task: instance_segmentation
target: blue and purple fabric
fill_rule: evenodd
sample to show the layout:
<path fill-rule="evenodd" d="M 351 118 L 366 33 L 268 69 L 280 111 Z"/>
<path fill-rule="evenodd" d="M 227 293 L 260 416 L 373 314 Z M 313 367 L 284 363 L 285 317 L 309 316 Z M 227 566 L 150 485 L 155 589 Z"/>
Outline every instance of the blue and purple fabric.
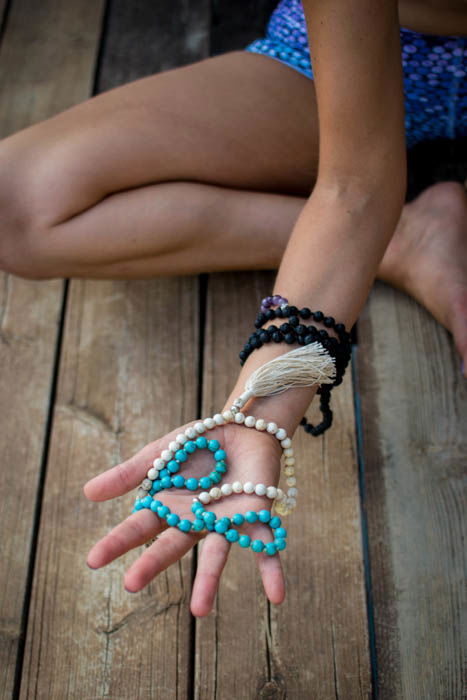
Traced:
<path fill-rule="evenodd" d="M 400 28 L 404 81 L 405 119 L 407 147 L 411 147 L 423 141 L 439 138 L 453 139 L 467 135 L 467 37 L 428 35 Z M 281 0 L 269 18 L 265 36 L 257 39 L 246 46 L 244 50 L 269 56 L 290 66 L 308 77 L 313 78 L 308 42 L 306 21 L 301 0 Z"/>

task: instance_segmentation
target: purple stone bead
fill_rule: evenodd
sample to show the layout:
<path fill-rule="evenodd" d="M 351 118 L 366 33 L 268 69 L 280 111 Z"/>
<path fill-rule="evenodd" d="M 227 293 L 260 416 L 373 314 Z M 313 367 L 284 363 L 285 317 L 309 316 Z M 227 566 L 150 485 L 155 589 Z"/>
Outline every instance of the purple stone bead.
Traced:
<path fill-rule="evenodd" d="M 274 305 L 278 305 L 285 300 L 279 295 L 274 295 L 272 298 L 272 302 Z"/>
<path fill-rule="evenodd" d="M 262 307 L 264 307 L 268 308 L 271 304 L 271 297 L 267 297 L 263 299 L 261 303 Z"/>

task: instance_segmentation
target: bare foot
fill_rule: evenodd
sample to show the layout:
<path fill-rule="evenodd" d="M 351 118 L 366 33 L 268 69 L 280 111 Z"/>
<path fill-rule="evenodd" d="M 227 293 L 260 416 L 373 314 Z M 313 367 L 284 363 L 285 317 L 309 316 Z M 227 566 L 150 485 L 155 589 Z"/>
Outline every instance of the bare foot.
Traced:
<path fill-rule="evenodd" d="M 459 182 L 442 182 L 429 187 L 414 200 L 405 205 L 398 226 L 381 263 L 377 277 L 401 289 L 416 299 L 445 327 L 451 332 L 457 349 L 464 363 L 463 375 L 467 378 L 467 191 Z"/>

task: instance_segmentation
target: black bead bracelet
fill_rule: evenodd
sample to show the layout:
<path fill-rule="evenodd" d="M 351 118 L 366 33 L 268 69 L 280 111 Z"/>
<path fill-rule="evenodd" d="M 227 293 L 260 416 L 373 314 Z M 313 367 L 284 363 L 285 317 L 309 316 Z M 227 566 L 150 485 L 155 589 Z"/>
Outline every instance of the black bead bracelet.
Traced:
<path fill-rule="evenodd" d="M 304 416 L 300 423 L 308 434 L 315 436 L 320 435 L 332 425 L 333 414 L 330 405 L 330 394 L 333 387 L 342 383 L 344 373 L 351 356 L 351 334 L 346 331 L 344 324 L 336 322 L 333 317 L 324 315 L 322 311 L 313 312 L 307 308 L 298 309 L 294 306 L 284 305 L 275 309 L 271 308 L 259 313 L 254 324 L 257 329 L 250 336 L 239 354 L 241 366 L 253 351 L 270 342 L 304 345 L 308 345 L 314 342 L 318 342 L 335 358 L 336 376 L 332 384 L 324 384 L 319 387 L 316 393 L 320 395 L 320 410 L 324 419 L 317 425 L 311 425 Z M 301 320 L 312 319 L 317 322 L 323 322 L 326 327 L 333 328 L 340 340 L 332 336 L 323 328 L 319 329 L 312 325 L 304 325 Z M 289 319 L 279 326 L 273 325 L 263 328 L 264 324 L 279 318 Z"/>

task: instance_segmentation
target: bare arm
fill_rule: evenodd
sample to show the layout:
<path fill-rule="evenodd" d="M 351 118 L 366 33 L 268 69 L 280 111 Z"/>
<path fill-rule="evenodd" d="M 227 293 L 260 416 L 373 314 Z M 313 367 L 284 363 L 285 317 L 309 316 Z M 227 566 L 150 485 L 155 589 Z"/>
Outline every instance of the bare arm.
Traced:
<path fill-rule="evenodd" d="M 292 304 L 321 310 L 349 327 L 356 321 L 372 286 L 380 262 L 397 224 L 404 201 L 406 177 L 403 89 L 397 3 L 393 0 L 303 0 L 309 34 L 317 98 L 320 135 L 319 166 L 316 184 L 294 227 L 277 276 L 275 292 L 287 297 Z M 294 391 L 267 401 L 267 406 L 260 406 L 264 413 L 271 412 L 284 422 L 289 420 L 291 430 L 315 393 L 314 389 Z M 286 352 L 289 348 L 282 345 L 256 350 L 246 363 L 232 396 L 237 393 L 252 370 L 275 354 Z"/>

